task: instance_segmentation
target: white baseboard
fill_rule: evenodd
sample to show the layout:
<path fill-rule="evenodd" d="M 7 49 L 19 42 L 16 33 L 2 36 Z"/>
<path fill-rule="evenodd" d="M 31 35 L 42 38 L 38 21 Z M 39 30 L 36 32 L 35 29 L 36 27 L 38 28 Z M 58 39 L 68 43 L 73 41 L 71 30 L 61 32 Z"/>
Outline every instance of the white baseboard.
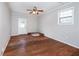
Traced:
<path fill-rule="evenodd" d="M 0 54 L 0 56 L 3 56 L 3 51 L 1 51 Z"/>
<path fill-rule="evenodd" d="M 15 35 L 10 35 L 13 36 L 24 35 L 24 34 L 13 34 Z M 24 33 L 26 34 L 28 33 Z"/>
<path fill-rule="evenodd" d="M 3 56 L 5 50 L 7 46 L 10 39 L 11 38 L 7 39 L 2 48 L 2 51 L 0 52 L 0 56 Z"/>
<path fill-rule="evenodd" d="M 20 34 L 14 34 L 10 36 L 16 36 Z"/>
<path fill-rule="evenodd" d="M 73 44 L 63 41 L 58 38 L 50 36 L 46 34 L 45 35 L 45 36 L 58 41 L 64 43 L 73 47 L 79 49 L 79 46 L 77 46 Z"/>

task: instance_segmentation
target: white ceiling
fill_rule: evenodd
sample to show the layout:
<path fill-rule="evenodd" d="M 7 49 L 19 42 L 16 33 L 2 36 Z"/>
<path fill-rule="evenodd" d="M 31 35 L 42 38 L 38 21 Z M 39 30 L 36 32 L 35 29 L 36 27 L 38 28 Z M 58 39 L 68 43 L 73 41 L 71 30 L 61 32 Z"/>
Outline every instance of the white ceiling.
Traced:
<path fill-rule="evenodd" d="M 37 8 L 45 10 L 43 11 L 46 12 L 50 10 L 52 8 L 54 8 L 65 3 L 61 2 L 63 3 L 59 2 L 10 2 L 9 4 L 12 11 L 14 11 L 22 13 L 29 13 L 25 10 L 30 9 L 31 9 L 35 6 L 37 6 Z"/>

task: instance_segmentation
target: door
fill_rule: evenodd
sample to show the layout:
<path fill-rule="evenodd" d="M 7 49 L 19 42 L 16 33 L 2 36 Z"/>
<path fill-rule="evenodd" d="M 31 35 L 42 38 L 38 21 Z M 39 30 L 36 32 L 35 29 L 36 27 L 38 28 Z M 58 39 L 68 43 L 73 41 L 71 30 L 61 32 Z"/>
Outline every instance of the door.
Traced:
<path fill-rule="evenodd" d="M 18 34 L 26 34 L 27 32 L 27 19 L 23 18 L 19 18 L 18 21 Z"/>

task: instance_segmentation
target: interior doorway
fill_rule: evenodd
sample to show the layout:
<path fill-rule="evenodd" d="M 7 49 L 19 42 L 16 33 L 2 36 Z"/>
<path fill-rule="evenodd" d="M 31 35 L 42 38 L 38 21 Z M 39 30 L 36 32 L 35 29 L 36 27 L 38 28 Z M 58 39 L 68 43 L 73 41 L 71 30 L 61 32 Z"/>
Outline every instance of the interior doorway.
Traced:
<path fill-rule="evenodd" d="M 26 34 L 27 32 L 27 22 L 26 18 L 19 18 L 18 21 L 18 34 Z"/>

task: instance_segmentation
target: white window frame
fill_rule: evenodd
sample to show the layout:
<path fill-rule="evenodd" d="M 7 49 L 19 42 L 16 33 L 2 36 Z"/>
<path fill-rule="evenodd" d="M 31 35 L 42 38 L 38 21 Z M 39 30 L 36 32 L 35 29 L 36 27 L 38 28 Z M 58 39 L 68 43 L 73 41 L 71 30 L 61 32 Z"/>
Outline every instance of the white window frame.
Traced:
<path fill-rule="evenodd" d="M 73 25 L 74 23 L 74 7 L 72 7 L 68 8 L 62 9 L 58 11 L 58 24 L 61 25 Z M 64 11 L 69 9 L 72 9 L 72 18 L 71 23 L 66 24 L 68 23 L 61 23 L 60 20 L 60 14 L 63 10 Z"/>

